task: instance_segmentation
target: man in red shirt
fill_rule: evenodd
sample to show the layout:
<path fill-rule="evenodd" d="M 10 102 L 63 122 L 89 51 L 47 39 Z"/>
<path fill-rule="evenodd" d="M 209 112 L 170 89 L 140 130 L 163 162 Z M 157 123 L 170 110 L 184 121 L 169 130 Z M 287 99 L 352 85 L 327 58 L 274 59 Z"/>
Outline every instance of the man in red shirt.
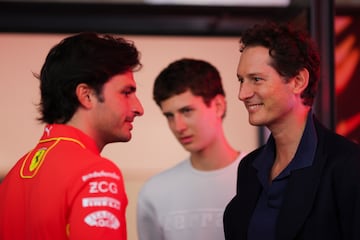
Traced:
<path fill-rule="evenodd" d="M 136 94 L 136 84 L 132 73 L 141 66 L 139 59 L 139 53 L 134 45 L 125 39 L 108 35 L 100 35 L 93 33 L 81 33 L 66 38 L 50 50 L 39 75 L 41 95 L 40 110 L 41 114 L 40 121 L 46 124 L 41 139 L 35 148 L 23 156 L 10 171 L 0 185 L 0 240 L 29 239 L 49 239 L 53 240 L 78 239 L 107 239 L 126 240 L 125 208 L 128 204 L 121 172 L 114 163 L 100 156 L 100 152 L 106 144 L 114 142 L 125 142 L 131 140 L 132 123 L 135 117 L 143 115 L 143 108 Z"/>

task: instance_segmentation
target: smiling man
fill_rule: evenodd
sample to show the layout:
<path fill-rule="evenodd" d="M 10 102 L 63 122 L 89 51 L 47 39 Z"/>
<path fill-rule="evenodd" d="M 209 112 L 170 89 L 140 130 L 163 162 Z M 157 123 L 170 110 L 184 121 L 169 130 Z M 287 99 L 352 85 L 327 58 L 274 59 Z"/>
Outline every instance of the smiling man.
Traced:
<path fill-rule="evenodd" d="M 233 149 L 228 142 L 224 134 L 222 122 L 226 112 L 226 104 L 225 95 L 222 85 L 220 75 L 216 68 L 206 61 L 193 59 L 181 59 L 172 63 L 159 74 L 155 81 L 153 92 L 154 98 L 167 120 L 168 126 L 181 145 L 189 152 L 190 156 L 175 166 L 151 178 L 143 187 L 139 195 L 137 216 L 139 240 L 152 240 L 156 239 L 169 240 L 199 239 L 214 240 L 224 239 L 222 220 L 223 214 L 226 204 L 235 193 L 236 175 L 237 166 L 244 154 Z"/>
<path fill-rule="evenodd" d="M 320 239 L 335 240 L 344 239 L 351 240 L 360 239 L 360 229 L 358 225 L 360 221 L 360 149 L 358 145 L 326 129 L 315 117 L 312 111 L 312 107 L 319 78 L 319 56 L 314 44 L 306 33 L 295 29 L 289 25 L 277 25 L 272 22 L 261 25 L 256 25 L 243 33 L 241 37 L 241 53 L 237 71 L 237 75 L 240 83 L 239 98 L 244 104 L 248 112 L 250 125 L 267 127 L 271 133 L 267 143 L 249 154 L 241 161 L 238 172 L 237 193 L 227 206 L 224 216 L 224 227 L 226 240 L 257 240 L 261 239 L 274 240 L 310 240 Z"/>

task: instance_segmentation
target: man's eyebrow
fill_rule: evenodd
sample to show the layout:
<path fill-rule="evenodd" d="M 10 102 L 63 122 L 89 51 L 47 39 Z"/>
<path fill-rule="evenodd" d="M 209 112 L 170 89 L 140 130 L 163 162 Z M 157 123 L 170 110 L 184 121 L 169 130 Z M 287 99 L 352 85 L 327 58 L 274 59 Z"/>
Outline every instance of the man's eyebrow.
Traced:
<path fill-rule="evenodd" d="M 261 75 L 263 74 L 260 72 L 250 72 L 252 73 L 247 73 L 246 75 L 247 77 L 251 77 Z M 244 77 L 241 75 L 236 75 L 239 77 Z"/>
<path fill-rule="evenodd" d="M 180 112 L 186 110 L 190 108 L 193 108 L 192 105 L 186 105 L 176 110 L 176 112 Z M 173 113 L 169 111 L 170 112 L 167 111 L 162 113 L 165 115 L 173 115 Z"/>
<path fill-rule="evenodd" d="M 169 115 L 173 113 L 171 112 L 165 111 L 167 112 L 162 112 L 164 116 L 165 115 Z"/>
<path fill-rule="evenodd" d="M 132 85 L 128 85 L 123 88 L 132 92 L 136 92 L 137 88 L 134 86 Z"/>

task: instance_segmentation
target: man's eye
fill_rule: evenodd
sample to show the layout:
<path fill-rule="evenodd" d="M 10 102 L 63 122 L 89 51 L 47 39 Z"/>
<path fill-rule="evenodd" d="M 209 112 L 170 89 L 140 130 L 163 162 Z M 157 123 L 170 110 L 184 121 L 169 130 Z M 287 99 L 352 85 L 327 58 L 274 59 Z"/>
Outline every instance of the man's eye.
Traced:
<path fill-rule="evenodd" d="M 134 87 L 126 87 L 128 88 L 124 88 L 121 92 L 121 94 L 125 95 L 127 97 L 132 94 L 136 92 L 136 88 Z"/>
<path fill-rule="evenodd" d="M 128 96 L 132 94 L 132 91 L 123 91 L 123 95 Z"/>
<path fill-rule="evenodd" d="M 172 119 L 173 117 L 173 115 L 171 114 L 165 114 L 163 115 L 167 118 L 165 119 Z"/>
<path fill-rule="evenodd" d="M 192 111 L 193 111 L 193 109 L 187 108 L 183 109 L 182 108 L 182 113 L 188 113 Z"/>

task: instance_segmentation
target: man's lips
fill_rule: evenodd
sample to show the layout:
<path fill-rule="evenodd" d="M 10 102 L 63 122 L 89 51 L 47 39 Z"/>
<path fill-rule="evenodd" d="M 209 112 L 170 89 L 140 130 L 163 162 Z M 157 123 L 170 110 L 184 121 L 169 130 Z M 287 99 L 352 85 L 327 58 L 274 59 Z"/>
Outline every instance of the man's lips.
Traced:
<path fill-rule="evenodd" d="M 182 144 L 187 144 L 192 142 L 192 137 L 190 136 L 186 136 L 184 137 L 180 137 L 179 140 Z"/>
<path fill-rule="evenodd" d="M 260 109 L 263 105 L 262 103 L 249 103 L 245 104 L 246 107 L 249 112 L 254 112 Z"/>
<path fill-rule="evenodd" d="M 133 121 L 126 121 L 126 123 L 128 126 L 129 130 L 132 130 L 133 128 L 133 123 L 132 125 Z"/>

